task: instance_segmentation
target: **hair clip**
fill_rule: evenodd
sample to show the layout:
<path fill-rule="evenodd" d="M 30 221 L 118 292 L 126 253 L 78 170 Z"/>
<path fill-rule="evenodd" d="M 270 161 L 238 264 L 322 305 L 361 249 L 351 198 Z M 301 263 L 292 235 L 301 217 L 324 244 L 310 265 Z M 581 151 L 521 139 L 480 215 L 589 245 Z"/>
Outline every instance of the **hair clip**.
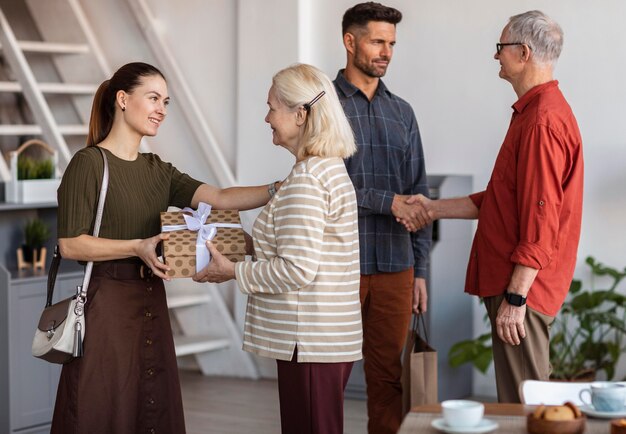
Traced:
<path fill-rule="evenodd" d="M 318 95 L 309 102 L 304 104 L 303 107 L 307 112 L 309 112 L 311 108 L 312 105 L 318 101 L 321 97 L 325 95 L 325 91 L 321 91 Z"/>

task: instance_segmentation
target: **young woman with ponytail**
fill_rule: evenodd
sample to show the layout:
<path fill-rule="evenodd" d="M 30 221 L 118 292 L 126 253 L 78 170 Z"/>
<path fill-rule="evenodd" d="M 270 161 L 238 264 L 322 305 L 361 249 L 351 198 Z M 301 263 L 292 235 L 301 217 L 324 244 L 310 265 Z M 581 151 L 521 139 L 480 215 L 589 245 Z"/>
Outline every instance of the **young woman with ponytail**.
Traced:
<path fill-rule="evenodd" d="M 269 200 L 268 186 L 220 189 L 195 180 L 153 154 L 138 151 L 143 136 L 155 136 L 166 116 L 169 99 L 166 81 L 158 69 L 145 63 L 124 64 L 110 79 L 101 84 L 94 98 L 86 147 L 75 154 L 65 172 L 58 194 L 58 235 L 62 257 L 79 261 L 95 261 L 87 296 L 84 356 L 62 366 L 51 432 L 55 434 L 90 434 L 185 433 L 185 428 L 176 360 L 163 282 L 168 267 L 157 259 L 157 245 L 168 236 L 160 233 L 159 214 L 170 206 L 196 208 L 200 201 L 212 204 L 215 209 L 249 209 L 261 206 Z M 103 171 L 103 157 L 96 147 L 102 148 L 106 154 L 110 173 L 108 190 L 99 239 L 91 236 Z"/>

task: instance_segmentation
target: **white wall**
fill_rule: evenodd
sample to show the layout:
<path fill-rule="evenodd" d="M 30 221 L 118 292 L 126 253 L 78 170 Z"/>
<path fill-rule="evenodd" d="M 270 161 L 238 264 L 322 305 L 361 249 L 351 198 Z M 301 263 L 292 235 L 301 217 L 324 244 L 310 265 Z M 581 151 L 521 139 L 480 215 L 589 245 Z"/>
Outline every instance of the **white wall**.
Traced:
<path fill-rule="evenodd" d="M 624 105 L 626 89 L 622 82 L 626 58 L 622 55 L 626 42 L 621 23 L 626 14 L 626 3 L 619 0 L 609 0 L 597 3 L 580 0 L 553 0 L 504 2 L 496 0 L 440 0 L 436 2 L 422 1 L 388 1 L 403 12 L 404 18 L 398 27 L 398 43 L 386 81 L 390 88 L 413 104 L 421 129 L 429 172 L 472 174 L 477 188 L 483 188 L 486 184 L 510 118 L 510 105 L 517 99 L 509 84 L 497 77 L 499 67 L 493 56 L 501 30 L 510 15 L 532 9 L 541 9 L 557 20 L 565 31 L 565 46 L 555 75 L 577 117 L 584 140 L 586 168 L 584 223 L 579 255 L 582 261 L 586 255 L 593 254 L 606 263 L 621 267 L 626 265 L 626 232 L 622 227 L 626 212 L 626 170 L 626 127 Z M 344 62 L 339 27 L 342 12 L 354 2 L 344 0 L 317 0 L 318 8 L 315 14 L 311 42 L 316 48 L 313 60 L 332 76 Z"/>
<path fill-rule="evenodd" d="M 390 89 L 409 101 L 416 111 L 422 134 L 429 172 L 468 174 L 473 176 L 476 189 L 484 189 L 508 124 L 515 95 L 508 83 L 498 78 L 498 64 L 493 58 L 496 43 L 509 16 L 531 9 L 541 9 L 559 22 L 565 31 L 565 47 L 555 74 L 578 119 L 584 141 L 586 170 L 584 217 L 576 277 L 587 278 L 588 273 L 583 261 L 587 255 L 593 255 L 605 263 L 619 267 L 626 265 L 626 231 L 621 227 L 626 216 L 626 172 L 623 168 L 626 160 L 626 132 L 623 103 L 626 92 L 620 77 L 626 62 L 621 54 L 626 43 L 626 36 L 619 30 L 621 21 L 626 14 L 626 3 L 616 0 L 593 3 L 580 0 L 554 0 L 506 2 L 495 0 L 464 1 L 460 0 L 441 0 L 436 2 L 420 1 L 389 1 L 385 3 L 398 8 L 405 14 L 398 28 L 398 42 L 393 60 L 385 80 Z M 316 0 L 305 2 L 310 21 L 300 43 L 303 60 L 317 65 L 333 78 L 346 61 L 341 42 L 340 23 L 343 12 L 355 2 L 344 0 Z M 493 375 L 475 377 L 475 394 L 494 394 Z M 481 331 L 483 311 L 476 303 L 477 334 Z"/>
<path fill-rule="evenodd" d="M 622 226 L 626 216 L 626 170 L 626 128 L 624 104 L 626 93 L 622 78 L 626 65 L 626 34 L 621 30 L 626 11 L 624 0 L 587 1 L 583 0 L 475 0 L 471 2 L 460 0 L 390 0 L 385 3 L 400 9 L 405 17 L 398 27 L 398 44 L 386 80 L 390 89 L 412 103 L 421 128 L 429 173 L 472 174 L 477 189 L 484 189 L 509 121 L 512 103 L 517 99 L 509 84 L 498 78 L 498 64 L 493 58 L 496 42 L 509 16 L 531 9 L 541 9 L 557 20 L 565 31 L 565 47 L 555 74 L 576 115 L 584 140 L 586 167 L 584 218 L 576 276 L 587 277 L 584 258 L 591 254 L 604 263 L 621 268 L 626 265 L 626 232 Z M 268 127 L 264 123 L 266 94 L 273 72 L 299 60 L 316 64 L 333 77 L 346 62 L 340 32 L 341 16 L 354 0 L 186 0 L 182 1 L 148 0 L 185 73 L 241 184 L 266 182 L 284 177 L 291 166 L 291 158 L 284 150 L 273 147 Z M 98 33 L 113 64 L 119 64 L 137 58 L 153 58 L 144 41 L 134 39 L 140 34 L 124 0 L 81 0 L 92 19 L 100 18 Z M 192 138 L 177 115 L 175 99 L 156 146 L 157 152 L 198 177 L 207 170 L 197 160 Z M 477 309 L 479 325 L 483 312 Z"/>
<path fill-rule="evenodd" d="M 166 0 L 145 0 L 158 25 L 160 33 L 182 70 L 204 117 L 219 143 L 232 171 L 236 169 L 236 80 L 237 76 L 236 45 L 236 20 L 237 2 L 225 0 L 187 0 L 174 2 Z M 126 0 L 79 0 L 110 64 L 114 70 L 127 62 L 142 61 L 158 65 Z M 166 160 L 195 177 L 215 184 L 215 179 L 209 170 L 198 143 L 191 132 L 183 116 L 179 101 L 174 90 L 170 89 L 171 99 L 166 122 L 161 126 L 158 137 L 148 140 L 153 150 Z"/>

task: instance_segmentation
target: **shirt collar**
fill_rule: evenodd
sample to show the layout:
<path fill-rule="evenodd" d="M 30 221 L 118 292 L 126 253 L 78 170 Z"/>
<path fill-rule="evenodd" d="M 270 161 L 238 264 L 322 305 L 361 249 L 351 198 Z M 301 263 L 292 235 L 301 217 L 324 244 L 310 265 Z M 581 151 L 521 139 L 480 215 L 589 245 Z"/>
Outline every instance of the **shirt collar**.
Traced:
<path fill-rule="evenodd" d="M 343 94 L 348 98 L 359 92 L 363 94 L 360 89 L 355 86 L 346 79 L 343 73 L 344 73 L 345 69 L 340 69 L 335 80 L 337 85 Z M 375 93 L 375 96 L 389 95 L 390 93 L 383 81 L 379 78 L 378 86 Z"/>
<path fill-rule="evenodd" d="M 538 85 L 534 87 L 527 92 L 515 102 L 512 106 L 513 110 L 518 113 L 521 113 L 535 97 L 541 93 L 550 89 L 558 86 L 558 80 L 553 80 L 548 82 Z"/>

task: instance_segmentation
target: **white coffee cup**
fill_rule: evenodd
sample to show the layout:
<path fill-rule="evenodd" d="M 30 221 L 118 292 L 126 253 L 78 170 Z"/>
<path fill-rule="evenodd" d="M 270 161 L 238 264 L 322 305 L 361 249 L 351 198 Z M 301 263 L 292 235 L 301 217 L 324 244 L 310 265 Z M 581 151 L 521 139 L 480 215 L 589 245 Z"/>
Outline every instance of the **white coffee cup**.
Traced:
<path fill-rule="evenodd" d="M 626 387 L 620 384 L 609 382 L 600 381 L 591 383 L 590 389 L 584 389 L 579 392 L 579 397 L 584 404 L 592 406 L 596 411 L 609 412 L 614 412 L 623 411 L 625 407 L 626 395 Z M 592 402 L 587 402 L 583 397 L 585 393 L 589 393 Z"/>
<path fill-rule="evenodd" d="M 446 425 L 450 427 L 473 427 L 478 425 L 482 420 L 484 412 L 484 405 L 479 402 L 468 400 L 448 400 L 441 403 L 443 417 Z"/>

